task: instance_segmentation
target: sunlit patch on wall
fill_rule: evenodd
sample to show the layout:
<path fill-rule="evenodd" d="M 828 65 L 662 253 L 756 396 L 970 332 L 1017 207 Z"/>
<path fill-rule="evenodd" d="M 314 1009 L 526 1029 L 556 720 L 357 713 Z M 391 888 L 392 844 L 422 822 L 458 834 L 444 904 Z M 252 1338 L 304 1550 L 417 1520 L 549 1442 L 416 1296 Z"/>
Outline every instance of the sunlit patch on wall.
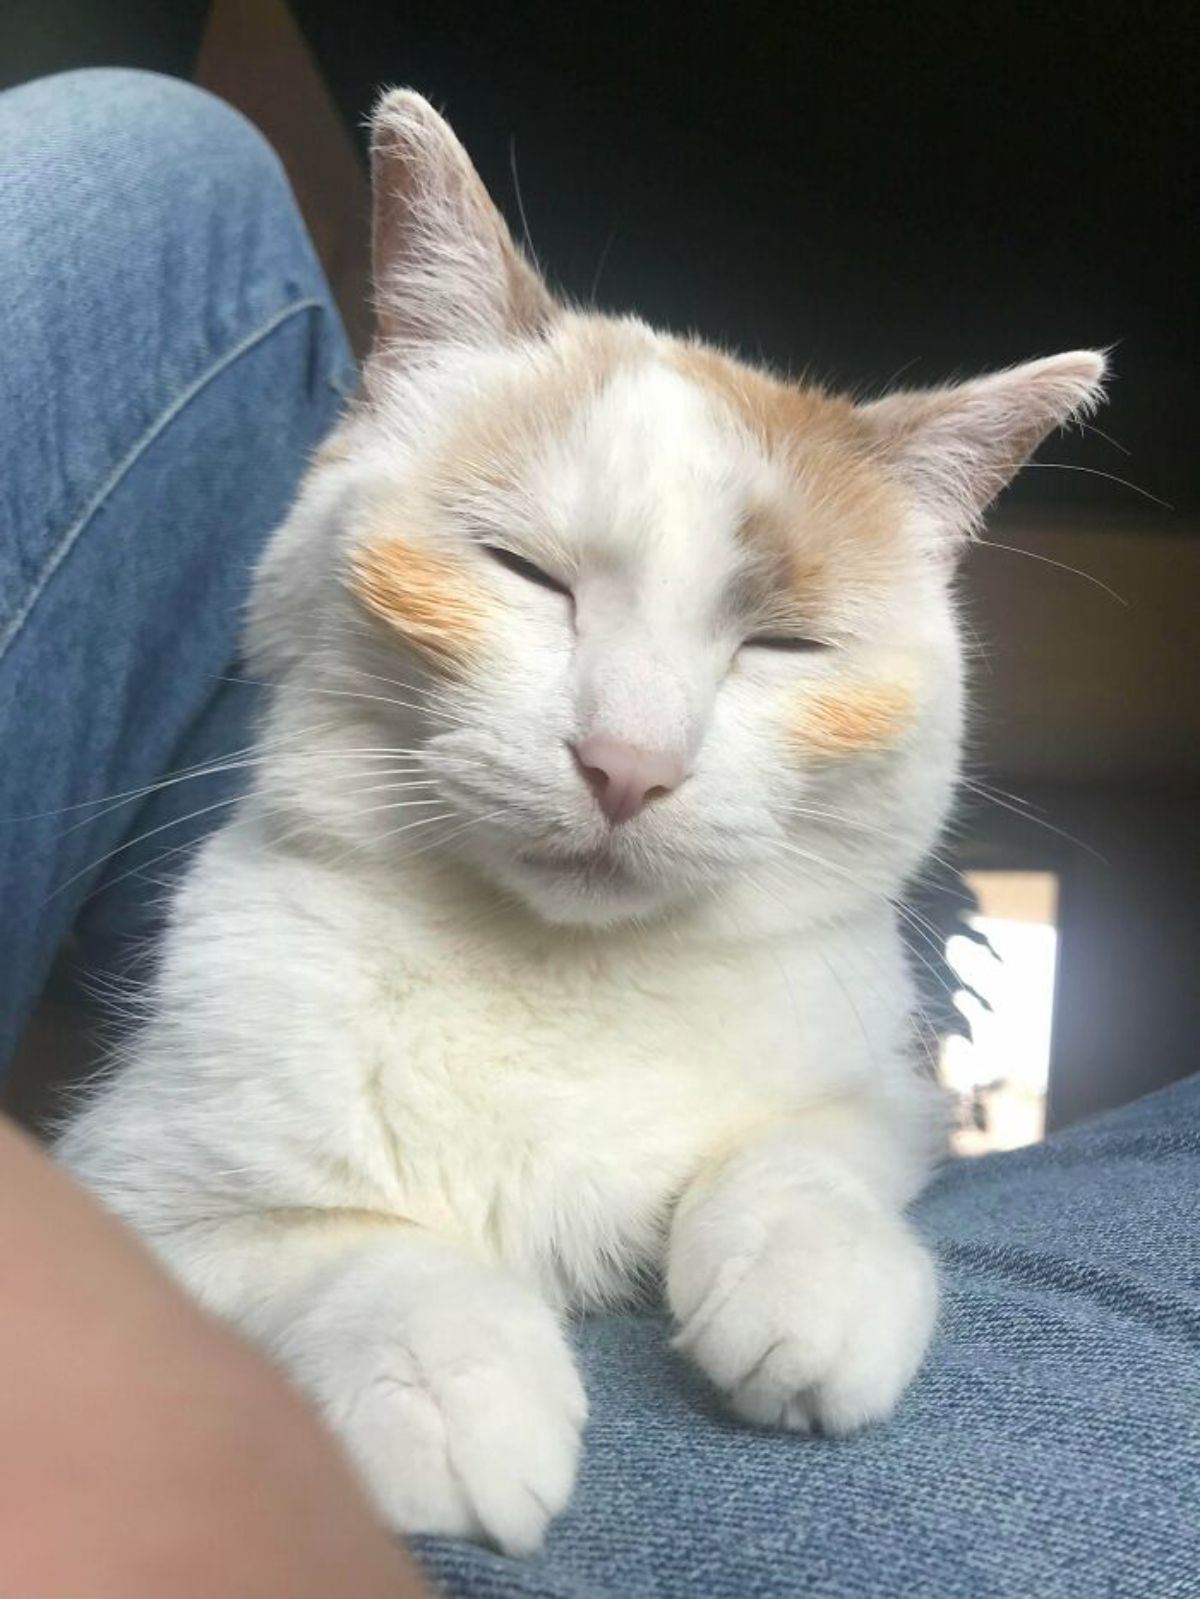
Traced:
<path fill-rule="evenodd" d="M 975 1154 L 1020 1147 L 1043 1137 L 1050 1060 L 1058 934 L 1058 878 L 1054 873 L 1035 871 L 979 871 L 964 874 L 980 905 L 969 924 L 987 939 L 987 945 L 960 936 L 950 939 L 947 958 L 963 982 L 989 1002 L 990 1009 L 971 993 L 962 991 L 956 1001 L 971 1026 L 972 1038 L 949 1036 L 942 1045 L 940 1068 L 943 1083 L 959 1097 L 959 1122 L 952 1141 L 957 1154 Z"/>

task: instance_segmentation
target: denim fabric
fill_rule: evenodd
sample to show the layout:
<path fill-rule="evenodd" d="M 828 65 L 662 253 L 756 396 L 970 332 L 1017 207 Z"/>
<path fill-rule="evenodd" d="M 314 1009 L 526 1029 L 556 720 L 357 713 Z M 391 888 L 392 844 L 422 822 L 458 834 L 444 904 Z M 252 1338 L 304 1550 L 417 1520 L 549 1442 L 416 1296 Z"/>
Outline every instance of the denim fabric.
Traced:
<path fill-rule="evenodd" d="M 1195 1599 L 1200 1593 L 1200 1078 L 1195 1078 L 1028 1151 L 950 1164 L 918 1206 L 918 1221 L 941 1260 L 945 1299 L 939 1335 L 925 1369 L 890 1423 L 850 1440 L 825 1440 L 750 1431 L 722 1417 L 705 1385 L 667 1349 L 668 1328 L 656 1313 L 587 1322 L 577 1338 L 591 1405 L 583 1471 L 574 1503 L 539 1558 L 526 1564 L 448 1541 L 421 1540 L 418 1553 L 447 1595 L 490 1599 L 787 1599 Z"/>
<path fill-rule="evenodd" d="M 121 934 L 150 929 L 149 862 L 218 821 L 228 789 L 190 781 L 99 816 L 62 809 L 246 744 L 246 712 L 227 676 L 249 567 L 350 379 L 349 361 L 323 284 L 273 156 L 240 118 L 196 90 L 139 74 L 71 74 L 0 97 L 0 253 L 7 339 L 0 380 L 5 465 L 0 512 L 0 815 L 37 813 L 36 820 L 0 825 L 0 1060 L 36 993 L 55 947 L 73 920 L 94 966 Z M 522 1563 L 450 1541 L 420 1540 L 419 1554 L 450 1596 L 721 1599 L 1200 1599 L 1200 1079 L 1191 1081 L 1028 1152 L 948 1166 L 920 1204 L 917 1218 L 942 1258 L 946 1304 L 930 1361 L 891 1423 L 848 1441 L 756 1433 L 724 1418 L 703 1381 L 669 1353 L 665 1321 L 652 1311 L 589 1322 L 577 1337 L 592 1407 L 579 1492 L 541 1557 Z M 151 836 L 107 865 L 90 865 L 141 831 Z"/>
<path fill-rule="evenodd" d="M 284 513 L 310 449 L 328 428 L 354 375 L 335 311 L 276 156 L 247 122 L 217 99 L 176 81 L 128 71 L 68 73 L 0 95 L 0 271 L 5 349 L 0 365 L 0 773 L 0 1071 L 66 932 L 74 923 L 92 973 L 124 965 L 123 943 L 153 932 L 162 864 L 221 813 L 181 819 L 232 792 L 220 779 L 178 784 L 151 802 L 65 809 L 142 787 L 168 771 L 247 744 L 252 693 L 229 683 L 248 571 L 263 540 Z M 132 837 L 147 833 L 143 849 L 114 854 Z"/>

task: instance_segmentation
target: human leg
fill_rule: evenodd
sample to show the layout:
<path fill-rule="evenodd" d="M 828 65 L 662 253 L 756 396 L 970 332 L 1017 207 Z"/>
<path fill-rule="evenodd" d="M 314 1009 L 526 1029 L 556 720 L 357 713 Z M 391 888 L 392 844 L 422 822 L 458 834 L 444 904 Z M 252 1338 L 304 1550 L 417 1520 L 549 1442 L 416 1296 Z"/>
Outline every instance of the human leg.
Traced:
<path fill-rule="evenodd" d="M 577 1496 L 536 1561 L 523 1564 L 463 1545 L 429 1541 L 419 1547 L 426 1565 L 450 1595 L 743 1599 L 750 1595 L 819 1599 L 1195 1599 L 1200 1591 L 1200 1087 L 1199 1076 L 1030 1150 L 948 1165 L 917 1207 L 917 1223 L 939 1256 L 943 1286 L 941 1326 L 925 1367 L 890 1422 L 850 1438 L 826 1439 L 752 1430 L 727 1417 L 711 1389 L 668 1348 L 669 1329 L 657 1313 L 614 1317 L 585 1325 L 578 1341 L 591 1414 Z"/>
<path fill-rule="evenodd" d="M 220 680 L 232 673 L 241 606 L 257 551 L 285 510 L 309 452 L 332 422 L 353 379 L 349 355 L 324 281 L 277 160 L 261 137 L 233 110 L 191 86 L 137 72 L 71 72 L 0 96 L 0 140 L 6 153 L 0 188 L 0 275 L 6 287 L 8 348 L 0 368 L 0 427 L 6 442 L 6 483 L 0 517 L 0 1064 L 7 1059 L 62 939 L 90 894 L 103 890 L 78 924 L 88 964 L 108 964 L 116 940 L 148 933 L 159 888 L 114 851 L 152 828 L 157 855 L 186 843 L 220 819 L 230 780 L 176 784 L 156 797 L 99 805 L 102 796 L 136 796 L 170 770 L 248 744 L 252 696 Z"/>

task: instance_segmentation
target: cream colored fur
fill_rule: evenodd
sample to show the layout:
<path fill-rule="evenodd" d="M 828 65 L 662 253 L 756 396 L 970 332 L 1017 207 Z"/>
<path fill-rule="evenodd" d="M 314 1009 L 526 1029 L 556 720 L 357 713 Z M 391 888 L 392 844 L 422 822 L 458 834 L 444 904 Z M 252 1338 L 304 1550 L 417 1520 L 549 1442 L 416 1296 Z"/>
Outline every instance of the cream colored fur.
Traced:
<path fill-rule="evenodd" d="M 261 566 L 249 644 L 275 686 L 248 798 L 196 859 L 176 899 L 146 1020 L 117 1071 L 65 1133 L 60 1154 L 204 1302 L 272 1351 L 339 1430 L 383 1513 L 397 1528 L 479 1536 L 514 1552 L 533 1549 L 570 1493 L 586 1409 L 563 1318 L 662 1281 L 681 1348 L 751 1422 L 839 1433 L 886 1417 L 919 1364 L 936 1317 L 935 1272 L 903 1216 L 937 1152 L 941 1109 L 912 1059 L 911 990 L 892 903 L 938 833 L 956 776 L 963 676 L 950 584 L 954 547 L 1043 432 L 1096 399 L 1103 362 L 1085 351 L 934 395 L 891 397 L 868 408 L 798 391 L 652 332 L 558 308 L 517 253 L 453 135 L 417 96 L 389 94 L 375 119 L 379 328 L 365 399 L 311 475 Z M 570 750 L 595 729 L 686 761 L 688 780 L 619 828 L 605 822 Z M 534 583 L 488 556 L 489 543 L 534 562 L 569 594 Z M 377 579 L 368 594 L 355 574 L 370 549 Z M 822 647 L 779 648 L 784 627 Z"/>

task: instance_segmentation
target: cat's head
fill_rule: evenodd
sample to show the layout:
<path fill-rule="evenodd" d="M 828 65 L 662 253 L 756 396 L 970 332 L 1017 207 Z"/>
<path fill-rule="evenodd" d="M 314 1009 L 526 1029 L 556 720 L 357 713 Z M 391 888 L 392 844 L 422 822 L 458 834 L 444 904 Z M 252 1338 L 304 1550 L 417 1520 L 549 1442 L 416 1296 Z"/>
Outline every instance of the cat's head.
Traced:
<path fill-rule="evenodd" d="M 952 387 L 859 403 L 779 379 L 702 344 L 560 305 L 515 245 L 460 144 L 422 98 L 404 91 L 384 96 L 374 121 L 376 337 L 359 406 L 327 446 L 261 566 L 250 645 L 280 687 L 270 728 L 273 790 L 352 847 L 400 864 L 416 849 L 463 860 L 556 924 L 608 924 L 748 887 L 795 919 L 832 915 L 853 899 L 892 892 L 930 846 L 949 802 L 960 742 L 962 667 L 951 588 L 957 554 L 988 503 L 1049 431 L 1097 402 L 1105 362 L 1094 352 L 1067 353 Z"/>

